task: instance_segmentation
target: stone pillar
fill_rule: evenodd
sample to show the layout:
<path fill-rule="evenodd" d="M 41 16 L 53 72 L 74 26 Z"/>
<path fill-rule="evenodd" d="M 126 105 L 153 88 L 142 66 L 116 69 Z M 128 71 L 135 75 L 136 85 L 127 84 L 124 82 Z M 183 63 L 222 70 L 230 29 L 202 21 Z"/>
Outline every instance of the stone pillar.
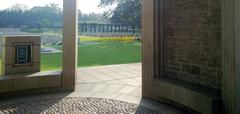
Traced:
<path fill-rule="evenodd" d="M 78 29 L 78 25 L 77 6 L 77 0 L 64 0 L 63 11 L 63 53 L 63 62 L 62 85 L 62 89 L 66 91 L 73 91 L 75 90 L 75 86 L 77 73 L 77 49 Z"/>
<path fill-rule="evenodd" d="M 223 98 L 225 110 L 225 114 L 240 114 L 240 50 L 240 6 L 240 1 L 238 0 L 222 0 L 222 28 L 223 48 L 224 46 L 223 53 L 224 58 L 223 69 L 224 73 L 223 74 L 223 91 L 222 89 L 223 94 Z"/>
<path fill-rule="evenodd" d="M 153 20 L 154 20 L 154 1 L 156 0 L 143 0 L 142 2 L 143 6 L 142 10 L 143 14 L 142 19 L 143 33 L 143 56 L 142 65 L 143 63 L 142 70 L 142 96 L 145 97 L 149 98 L 153 98 L 154 94 L 153 77 L 154 79 L 154 64 L 155 66 L 154 57 L 154 36 L 155 24 Z"/>

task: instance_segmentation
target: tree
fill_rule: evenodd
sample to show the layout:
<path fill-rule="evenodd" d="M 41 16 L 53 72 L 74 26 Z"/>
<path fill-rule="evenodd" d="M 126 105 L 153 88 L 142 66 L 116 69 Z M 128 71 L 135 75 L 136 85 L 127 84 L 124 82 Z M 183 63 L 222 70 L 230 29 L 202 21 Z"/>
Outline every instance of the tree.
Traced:
<path fill-rule="evenodd" d="M 51 27 L 52 23 L 49 19 L 45 18 L 44 18 L 40 21 L 39 22 L 40 26 L 43 28 L 47 28 Z"/>
<path fill-rule="evenodd" d="M 24 26 L 29 28 L 32 29 L 41 29 L 41 27 L 45 28 L 54 27 L 60 28 L 62 25 L 63 10 L 56 4 L 50 3 L 52 4 L 50 4 L 43 6 L 36 6 L 30 9 L 26 9 L 28 8 L 24 5 L 18 4 L 14 5 L 10 8 L 2 10 L 0 10 L 0 27 L 20 27 Z M 91 13 L 89 14 L 83 14 L 79 9 L 79 15 L 78 13 L 79 19 L 79 23 L 109 23 L 102 14 Z"/>
<path fill-rule="evenodd" d="M 106 7 L 111 6 L 115 4 L 117 5 L 116 8 L 112 9 L 110 9 L 104 12 L 104 14 L 106 17 L 106 18 L 110 19 L 112 23 L 121 24 L 127 24 L 133 26 L 141 26 L 141 0 L 101 0 L 99 6 L 100 7 Z"/>

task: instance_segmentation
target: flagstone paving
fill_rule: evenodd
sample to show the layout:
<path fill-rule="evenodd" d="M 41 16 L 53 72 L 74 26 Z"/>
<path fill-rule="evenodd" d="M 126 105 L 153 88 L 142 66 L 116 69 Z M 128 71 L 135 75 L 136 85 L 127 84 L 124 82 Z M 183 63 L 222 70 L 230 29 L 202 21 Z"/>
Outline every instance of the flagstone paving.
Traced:
<path fill-rule="evenodd" d="M 107 98 L 108 96 L 112 98 L 111 94 L 117 95 L 116 99 L 124 99 L 123 95 L 131 95 L 132 97 L 136 97 L 136 99 L 141 98 L 141 85 L 142 80 L 141 73 L 141 63 L 138 63 L 134 64 L 128 64 L 114 65 L 100 66 L 94 67 L 82 68 L 78 69 L 77 86 L 76 91 L 79 92 L 89 92 L 93 94 L 97 94 L 102 93 L 100 94 L 105 94 L 107 95 L 102 96 Z"/>
<path fill-rule="evenodd" d="M 142 70 L 141 63 L 136 63 L 134 64 L 128 64 L 112 65 L 81 68 L 78 69 L 78 74 L 77 79 L 76 88 L 75 92 L 67 93 L 59 93 L 40 95 L 34 96 L 18 97 L 0 102 L 0 113 L 2 112 L 7 114 L 25 112 L 27 114 L 29 109 L 34 109 L 29 111 L 41 113 L 60 113 L 101 114 L 106 114 L 104 113 L 113 114 L 129 114 L 127 113 L 146 114 L 150 113 L 153 114 L 190 114 L 185 111 L 169 105 L 154 101 L 142 98 L 142 79 L 141 72 Z M 42 106 L 45 104 L 47 106 Z M 115 108 L 114 110 L 111 108 Z"/>
<path fill-rule="evenodd" d="M 152 101 L 145 99 L 142 98 L 142 64 L 140 63 L 135 63 L 133 64 L 129 64 L 111 65 L 101 66 L 82 68 L 78 69 L 77 85 L 76 90 L 77 91 L 70 95 L 74 95 L 72 96 L 90 97 L 105 98 L 118 100 L 137 104 L 157 110 L 163 114 L 184 114 L 188 113 L 184 111 L 168 105 L 157 102 Z"/>

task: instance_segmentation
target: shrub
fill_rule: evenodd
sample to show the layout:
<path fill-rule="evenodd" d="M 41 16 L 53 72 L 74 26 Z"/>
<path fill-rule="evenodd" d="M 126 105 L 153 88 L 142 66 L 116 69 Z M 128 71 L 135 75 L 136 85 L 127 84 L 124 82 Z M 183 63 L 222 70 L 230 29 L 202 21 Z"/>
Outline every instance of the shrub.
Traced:
<path fill-rule="evenodd" d="M 134 42 L 135 40 L 135 38 L 131 36 L 123 37 L 89 37 L 81 36 L 80 39 L 80 41 L 114 41 L 129 42 Z"/>

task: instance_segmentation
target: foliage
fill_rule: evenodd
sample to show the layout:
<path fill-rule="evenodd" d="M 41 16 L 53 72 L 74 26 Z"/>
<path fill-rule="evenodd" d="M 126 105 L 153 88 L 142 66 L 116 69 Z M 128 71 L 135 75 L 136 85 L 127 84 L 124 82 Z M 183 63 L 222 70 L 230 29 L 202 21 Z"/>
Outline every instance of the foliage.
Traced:
<path fill-rule="evenodd" d="M 50 28 L 52 26 L 52 22 L 47 18 L 44 18 L 38 22 L 41 26 L 43 28 Z"/>
<path fill-rule="evenodd" d="M 104 15 L 95 13 L 83 14 L 79 9 L 78 14 L 80 24 L 81 23 L 109 23 L 107 19 L 105 19 Z"/>
<path fill-rule="evenodd" d="M 10 8 L 4 10 L 0 10 L 0 27 L 19 27 L 23 26 L 26 27 L 24 28 L 29 27 L 29 29 L 38 29 L 47 27 L 50 28 L 60 28 L 62 25 L 62 21 L 63 13 L 62 9 L 58 6 L 58 4 L 51 3 L 51 4 L 43 6 L 36 6 L 30 9 L 27 9 L 27 7 L 25 5 L 17 4 Z M 78 17 L 79 15 L 79 22 L 95 22 L 108 23 L 108 22 L 102 14 L 91 13 L 89 14 L 83 14 L 79 9 Z"/>
<path fill-rule="evenodd" d="M 61 8 L 59 8 L 57 4 L 52 4 L 54 3 L 44 6 L 36 6 L 30 9 L 24 9 L 20 10 L 20 8 L 15 8 L 13 9 L 11 8 L 0 11 L 0 27 L 16 27 L 27 26 L 33 28 L 41 28 L 41 23 L 38 23 L 43 21 L 54 22 L 58 22 L 62 21 L 62 12 Z M 18 10 L 15 10 L 16 9 Z"/>
<path fill-rule="evenodd" d="M 136 26 L 140 27 L 141 25 L 141 0 L 101 0 L 99 7 L 107 7 L 112 5 L 117 4 L 116 8 L 115 9 L 111 9 L 107 11 L 104 13 L 107 18 L 111 20 L 112 23 L 121 24 L 125 24 L 129 25 Z"/>

